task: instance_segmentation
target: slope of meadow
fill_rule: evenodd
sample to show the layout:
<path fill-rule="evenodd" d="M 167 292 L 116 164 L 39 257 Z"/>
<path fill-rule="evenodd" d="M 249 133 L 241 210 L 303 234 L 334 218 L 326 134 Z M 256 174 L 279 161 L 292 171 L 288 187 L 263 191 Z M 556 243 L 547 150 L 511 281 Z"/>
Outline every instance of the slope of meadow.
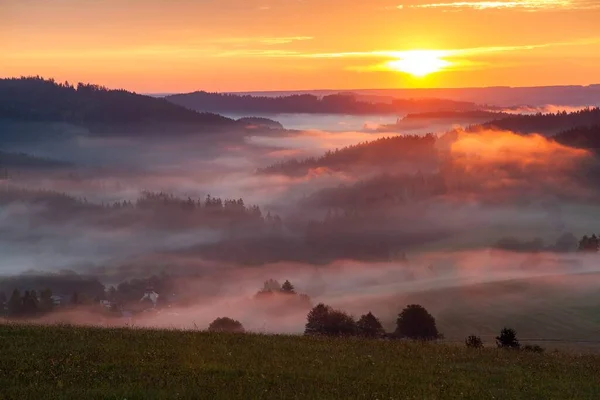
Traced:
<path fill-rule="evenodd" d="M 395 341 L 372 341 L 284 336 L 234 335 L 193 332 L 125 329 L 76 328 L 65 326 L 36 327 L 32 326 L 2 325 L 0 329 L 0 347 L 2 354 L 0 381 L 0 399 L 46 398 L 99 398 L 130 399 L 171 398 L 250 399 L 268 398 L 289 399 L 377 399 L 434 399 L 444 398 L 477 399 L 503 398 L 508 399 L 562 399 L 567 398 L 590 399 L 600 396 L 600 357 L 557 353 L 538 354 L 492 349 L 470 350 L 463 347 Z"/>

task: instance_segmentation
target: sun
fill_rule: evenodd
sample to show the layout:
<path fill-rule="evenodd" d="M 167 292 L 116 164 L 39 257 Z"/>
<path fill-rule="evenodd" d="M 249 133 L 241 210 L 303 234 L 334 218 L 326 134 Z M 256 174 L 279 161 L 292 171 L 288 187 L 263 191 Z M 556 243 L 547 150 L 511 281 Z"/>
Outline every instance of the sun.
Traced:
<path fill-rule="evenodd" d="M 438 72 L 451 65 L 450 62 L 441 58 L 446 54 L 442 51 L 430 50 L 412 50 L 403 52 L 398 55 L 399 59 L 389 61 L 385 64 L 390 70 L 407 73 L 417 77 L 423 77 L 434 72 Z"/>

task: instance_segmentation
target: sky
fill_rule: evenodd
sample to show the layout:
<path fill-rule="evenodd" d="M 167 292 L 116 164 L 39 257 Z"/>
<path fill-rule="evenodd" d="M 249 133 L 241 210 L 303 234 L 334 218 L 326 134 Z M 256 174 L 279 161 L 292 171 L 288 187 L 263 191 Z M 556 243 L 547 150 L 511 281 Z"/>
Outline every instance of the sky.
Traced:
<path fill-rule="evenodd" d="M 224 91 L 509 86 L 580 85 L 600 83 L 600 0 L 493 0 L 487 1 L 415 0 L 21 0 L 0 0 L 0 77 L 37 75 L 62 81 L 87 82 L 145 93 L 187 92 L 197 90 Z"/>

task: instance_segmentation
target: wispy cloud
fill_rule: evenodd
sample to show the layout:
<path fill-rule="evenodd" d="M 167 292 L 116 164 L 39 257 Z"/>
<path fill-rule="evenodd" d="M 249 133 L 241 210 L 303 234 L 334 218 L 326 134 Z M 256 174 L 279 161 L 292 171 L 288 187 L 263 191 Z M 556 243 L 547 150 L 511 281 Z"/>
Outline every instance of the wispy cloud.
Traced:
<path fill-rule="evenodd" d="M 562 46 L 588 45 L 600 43 L 600 37 L 598 38 L 589 38 L 573 41 L 522 45 L 477 47 L 469 48 L 438 50 L 427 50 L 430 52 L 435 52 L 435 55 L 440 58 L 448 57 L 478 55 L 493 53 L 520 51 Z M 407 50 L 403 51 L 391 50 L 377 50 L 373 51 L 338 52 L 330 53 L 321 53 L 297 54 L 296 56 L 312 58 L 388 58 L 401 59 L 412 54 L 416 50 Z"/>
<path fill-rule="evenodd" d="M 271 45 L 286 44 L 298 41 L 305 41 L 315 39 L 311 36 L 285 36 L 283 37 L 241 37 L 225 38 L 212 41 L 214 43 L 246 44 L 251 44 L 256 43 L 260 44 Z"/>
<path fill-rule="evenodd" d="M 69 58 L 100 58 L 123 57 L 147 57 L 160 56 L 182 58 L 211 57 L 244 57 L 267 56 L 276 57 L 296 55 L 298 52 L 272 48 L 276 46 L 281 46 L 296 42 L 312 40 L 312 36 L 287 36 L 277 37 L 229 37 L 204 40 L 191 40 L 186 44 L 141 46 L 117 48 L 85 48 L 61 49 L 57 48 L 33 51 L 29 50 L 23 51 L 5 52 L 5 56 L 12 58 L 48 58 L 52 59 Z"/>
<path fill-rule="evenodd" d="M 505 9 L 519 9 L 527 11 L 556 10 L 579 9 L 595 9 L 600 8 L 600 1 L 594 0 L 513 0 L 511 1 L 497 0 L 495 1 L 461 1 L 405 5 L 398 5 L 396 9 L 411 8 L 421 8 L 449 10 L 468 9 L 482 10 Z"/>

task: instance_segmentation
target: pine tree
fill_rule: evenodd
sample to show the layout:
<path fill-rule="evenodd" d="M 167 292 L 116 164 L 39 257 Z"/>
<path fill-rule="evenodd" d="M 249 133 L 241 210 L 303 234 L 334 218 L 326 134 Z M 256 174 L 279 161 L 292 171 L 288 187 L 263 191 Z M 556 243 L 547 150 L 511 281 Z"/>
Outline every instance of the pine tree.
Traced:
<path fill-rule="evenodd" d="M 23 314 L 27 316 L 31 316 L 35 315 L 38 311 L 38 305 L 37 294 L 35 290 L 31 291 L 25 291 L 22 301 L 22 310 Z"/>
<path fill-rule="evenodd" d="M 289 280 L 286 280 L 282 286 L 281 289 L 281 291 L 285 293 L 293 294 L 295 293 L 295 289 L 293 285 L 291 284 Z"/>
<path fill-rule="evenodd" d="M 14 317 L 18 317 L 22 315 L 23 309 L 23 302 L 20 293 L 18 289 L 15 289 L 12 294 L 10 299 L 8 303 L 8 312 L 9 316 Z"/>
<path fill-rule="evenodd" d="M 327 319 L 329 315 L 332 311 L 331 307 L 327 306 L 322 303 L 320 303 L 312 309 L 307 316 L 307 323 L 305 326 L 305 335 L 314 335 L 323 334 L 327 323 Z"/>
<path fill-rule="evenodd" d="M 41 291 L 40 296 L 40 301 L 39 305 L 40 311 L 44 312 L 48 312 L 52 311 L 54 305 L 53 303 L 52 296 L 52 292 L 50 289 L 46 289 Z"/>

